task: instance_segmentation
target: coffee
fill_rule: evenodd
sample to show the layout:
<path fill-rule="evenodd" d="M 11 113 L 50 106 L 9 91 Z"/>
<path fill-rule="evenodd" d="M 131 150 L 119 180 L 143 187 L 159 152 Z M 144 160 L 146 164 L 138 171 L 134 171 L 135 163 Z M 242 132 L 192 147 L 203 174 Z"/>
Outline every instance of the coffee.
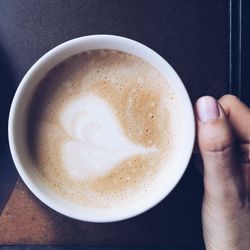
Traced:
<path fill-rule="evenodd" d="M 167 173 L 167 169 L 171 167 L 177 145 L 180 141 L 181 135 L 178 101 L 165 78 L 148 63 L 137 57 L 123 52 L 112 50 L 93 50 L 76 55 L 64 61 L 47 73 L 37 86 L 30 107 L 27 123 L 27 138 L 29 151 L 32 159 L 40 174 L 50 187 L 65 198 L 90 207 L 98 207 L 102 208 L 118 206 L 147 194 L 152 184 L 157 181 L 158 176 Z"/>

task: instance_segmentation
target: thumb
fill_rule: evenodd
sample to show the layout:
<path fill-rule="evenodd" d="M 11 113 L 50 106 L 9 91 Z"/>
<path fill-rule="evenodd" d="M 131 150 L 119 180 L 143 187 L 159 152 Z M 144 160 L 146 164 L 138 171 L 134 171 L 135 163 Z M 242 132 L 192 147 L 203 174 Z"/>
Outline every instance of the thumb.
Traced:
<path fill-rule="evenodd" d="M 236 162 L 235 147 L 233 135 L 225 114 L 222 108 L 217 101 L 217 100 L 209 96 L 205 96 L 198 100 L 195 106 L 197 125 L 197 139 L 204 166 L 204 181 L 205 195 L 213 198 L 213 201 L 223 202 L 224 199 L 228 203 L 230 199 L 235 201 L 236 196 L 238 196 L 240 188 L 240 178 L 239 167 Z"/>

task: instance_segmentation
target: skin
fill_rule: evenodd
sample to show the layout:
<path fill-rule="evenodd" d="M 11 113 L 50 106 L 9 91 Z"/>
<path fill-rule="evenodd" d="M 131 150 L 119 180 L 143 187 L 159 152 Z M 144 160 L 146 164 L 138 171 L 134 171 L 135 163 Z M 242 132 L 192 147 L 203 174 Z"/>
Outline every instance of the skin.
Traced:
<path fill-rule="evenodd" d="M 202 212 L 203 234 L 207 250 L 246 250 L 250 249 L 250 109 L 241 102 L 237 97 L 230 95 L 225 95 L 218 101 L 211 97 L 203 97 L 198 100 L 195 107 L 196 112 L 197 130 L 197 141 L 203 162 L 204 168 L 204 195 Z M 219 117 L 204 122 L 199 119 L 199 109 L 203 101 L 214 101 L 218 105 Z"/>

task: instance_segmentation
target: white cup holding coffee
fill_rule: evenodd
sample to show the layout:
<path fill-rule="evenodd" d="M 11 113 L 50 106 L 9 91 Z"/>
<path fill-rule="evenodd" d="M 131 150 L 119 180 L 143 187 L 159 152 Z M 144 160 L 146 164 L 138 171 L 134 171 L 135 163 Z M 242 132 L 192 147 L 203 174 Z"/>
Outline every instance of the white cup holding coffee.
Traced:
<path fill-rule="evenodd" d="M 8 131 L 10 148 L 13 159 L 20 176 L 31 191 L 43 202 L 56 211 L 69 217 L 84 221 L 97 222 L 110 222 L 122 220 L 141 214 L 157 204 L 167 196 L 179 181 L 183 174 L 191 157 L 195 135 L 195 125 L 192 105 L 184 85 L 172 67 L 158 54 L 144 45 L 128 38 L 110 35 L 93 35 L 78 38 L 68 41 L 54 48 L 39 59 L 30 69 L 22 80 L 15 94 L 10 110 Z M 98 166 L 103 163 L 105 171 L 97 174 L 101 175 L 94 178 L 94 182 L 85 182 L 90 184 L 86 188 L 97 186 L 96 190 L 101 189 L 104 194 L 99 203 L 94 204 L 90 197 L 88 202 L 77 202 L 78 197 L 73 195 L 71 199 L 51 186 L 69 186 L 63 183 L 46 183 L 31 157 L 27 139 L 28 123 L 32 100 L 37 104 L 34 98 L 38 86 L 52 69 L 75 55 L 81 55 L 82 59 L 71 59 L 72 64 L 83 59 L 83 69 L 93 69 L 93 60 L 98 60 L 95 67 L 108 68 L 105 77 L 109 80 L 110 91 L 103 90 L 104 81 L 99 81 L 104 75 L 98 76 L 99 85 L 88 83 L 89 88 L 83 90 L 92 94 L 80 95 L 77 91 L 77 98 L 67 104 L 58 124 L 62 126 L 65 131 L 74 137 L 79 132 L 72 132 L 66 122 L 74 120 L 71 116 L 75 113 L 74 105 L 80 107 L 82 114 L 89 113 L 87 121 L 95 127 L 102 127 L 94 135 L 101 133 L 106 139 L 105 143 L 109 142 L 107 126 L 112 127 L 110 138 L 111 144 L 118 141 L 121 146 L 119 153 L 116 147 L 110 148 L 108 160 L 102 155 L 96 153 L 100 149 L 92 151 L 81 150 L 81 144 L 93 139 L 90 132 L 80 142 L 79 150 L 92 155 L 88 161 L 91 166 L 95 156 L 99 157 L 99 161 L 94 161 Z M 116 60 L 119 60 L 119 64 L 129 70 L 130 65 L 146 70 L 143 77 L 135 73 L 127 73 L 126 79 L 138 78 L 140 88 L 147 94 L 154 93 L 154 85 L 150 83 L 148 87 L 144 86 L 144 81 L 153 82 L 147 71 L 153 71 L 152 75 L 164 83 L 164 80 L 169 86 L 155 93 L 162 92 L 169 101 L 163 100 L 166 105 L 162 109 L 171 107 L 168 117 L 172 119 L 169 133 L 175 132 L 180 135 L 170 136 L 170 145 L 175 145 L 173 150 L 169 151 L 171 155 L 170 160 L 163 158 L 158 165 L 167 167 L 154 170 L 158 173 L 151 177 L 149 169 L 150 163 L 148 159 L 152 160 L 153 165 L 157 160 L 157 152 L 161 150 L 156 144 L 143 145 L 144 131 L 134 132 L 132 126 L 132 140 L 125 132 L 122 138 L 117 139 L 128 125 L 116 115 L 120 112 L 114 109 L 120 105 L 115 96 L 123 95 L 131 92 L 132 85 L 128 85 L 127 92 L 122 87 L 116 92 L 112 90 L 116 84 L 111 72 L 116 73 Z M 90 169 L 83 169 L 79 172 L 69 170 L 73 161 L 73 167 L 78 164 L 76 159 L 84 159 L 76 153 L 71 162 L 70 155 L 74 152 L 79 152 L 74 149 L 75 142 L 71 140 L 65 143 L 61 152 L 67 157 L 63 172 L 69 171 L 78 184 L 79 174 L 86 178 L 92 178 Z M 164 117 L 164 112 L 160 111 L 154 114 L 147 109 L 156 104 L 145 102 L 141 111 L 136 113 L 139 117 L 148 117 L 154 119 Z M 122 187 L 123 183 L 126 190 L 122 193 L 126 196 L 116 196 L 112 191 L 112 187 Z M 131 179 L 136 181 L 136 177 L 142 179 L 140 188 L 130 182 Z M 131 165 L 131 169 L 128 176 L 124 175 L 125 168 Z M 176 99 L 178 106 L 170 105 L 173 95 Z M 133 139 L 134 134 L 142 143 L 137 145 Z M 122 179 L 121 183 L 110 185 L 111 182 L 117 183 L 116 177 Z M 111 125 L 102 125 L 102 114 L 106 115 L 104 123 Z M 97 116 L 90 118 L 95 107 Z M 140 97 L 141 93 L 133 87 L 135 93 Z M 111 70 L 109 67 L 110 61 L 115 65 Z M 80 128 L 87 129 L 86 121 L 80 121 L 86 125 Z M 139 105 L 135 100 L 132 109 Z M 107 101 L 112 93 L 113 93 L 113 100 Z M 35 107 L 35 113 L 39 111 L 39 107 Z M 98 193 L 93 201 L 99 199 Z M 113 143 L 112 135 L 117 138 Z M 168 154 L 167 148 L 162 154 Z M 161 87 L 160 83 L 156 82 L 156 86 Z M 109 183 L 104 182 L 110 177 Z M 145 110 L 150 113 L 145 116 Z M 112 199 L 107 196 L 112 193 Z M 140 173 L 144 173 L 143 177 L 140 177 Z M 148 176 L 146 181 L 145 176 L 147 172 Z M 67 81 L 63 86 L 69 85 Z M 126 102 L 122 104 L 126 108 Z M 47 153 L 43 153 L 45 159 Z M 146 167 L 142 170 L 138 169 L 142 167 Z M 168 132 L 167 128 L 163 134 Z M 69 151 L 72 145 L 73 150 Z M 93 55 L 91 51 L 96 51 Z M 115 152 L 113 157 L 111 152 Z M 138 191 L 141 187 L 143 191 Z M 84 194 L 88 193 L 88 189 Z"/>

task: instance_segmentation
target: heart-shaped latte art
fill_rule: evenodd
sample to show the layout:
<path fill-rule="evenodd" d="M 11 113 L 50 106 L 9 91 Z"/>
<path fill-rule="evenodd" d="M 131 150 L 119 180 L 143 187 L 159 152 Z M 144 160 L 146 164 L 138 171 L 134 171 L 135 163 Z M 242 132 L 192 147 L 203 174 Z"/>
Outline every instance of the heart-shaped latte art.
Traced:
<path fill-rule="evenodd" d="M 155 147 L 147 148 L 140 145 L 136 145 L 127 138 L 123 131 L 119 121 L 112 107 L 103 99 L 95 95 L 88 95 L 74 100 L 67 104 L 65 109 L 60 116 L 60 121 L 62 126 L 71 138 L 62 145 L 62 155 L 64 164 L 70 174 L 71 175 L 77 178 L 86 178 L 105 175 L 120 162 L 127 159 L 132 156 L 157 151 Z"/>

